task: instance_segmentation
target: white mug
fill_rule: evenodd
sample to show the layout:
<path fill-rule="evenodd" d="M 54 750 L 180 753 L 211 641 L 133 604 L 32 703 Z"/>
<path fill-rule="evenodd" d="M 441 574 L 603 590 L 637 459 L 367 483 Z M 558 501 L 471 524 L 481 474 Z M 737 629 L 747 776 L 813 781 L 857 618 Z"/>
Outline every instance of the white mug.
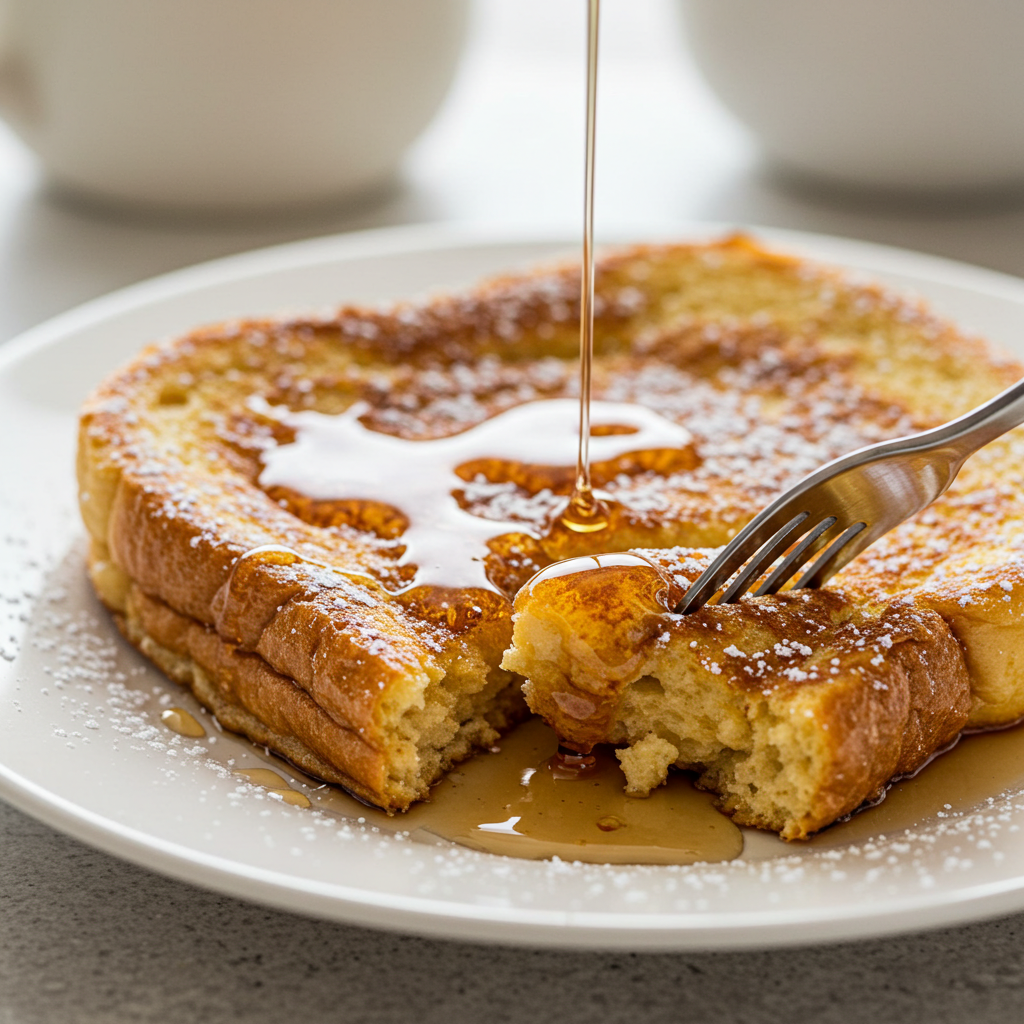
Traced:
<path fill-rule="evenodd" d="M 706 78 L 726 106 L 753 131 L 771 161 L 788 170 L 836 184 L 888 190 L 936 192 L 1003 188 L 1024 185 L 1024 4 L 1017 0 L 681 0 L 691 49 Z"/>
<path fill-rule="evenodd" d="M 392 176 L 405 149 L 430 120 L 451 83 L 465 34 L 468 0 L 0 0 L 0 114 L 37 155 L 58 187 L 102 200 L 170 209 L 235 210 L 307 204 L 353 195 Z"/>

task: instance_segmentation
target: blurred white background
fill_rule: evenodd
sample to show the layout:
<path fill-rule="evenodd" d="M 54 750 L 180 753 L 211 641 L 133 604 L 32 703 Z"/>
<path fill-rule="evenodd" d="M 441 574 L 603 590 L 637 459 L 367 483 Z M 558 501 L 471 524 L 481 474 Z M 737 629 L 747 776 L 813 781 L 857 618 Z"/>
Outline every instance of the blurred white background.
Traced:
<path fill-rule="evenodd" d="M 26 150 L 0 123 L 0 338 L 7 338 L 57 312 L 112 289 L 170 269 L 259 246 L 340 231 L 405 223 L 453 221 L 521 228 L 564 229 L 571 238 L 579 232 L 582 202 L 584 3 L 571 0 L 476 0 L 469 42 L 452 91 L 434 122 L 409 152 L 398 185 L 355 208 L 318 210 L 287 218 L 268 216 L 217 223 L 181 217 L 158 219 L 88 209 L 50 194 Z M 913 208 L 854 197 L 810 194 L 774 180 L 761 168 L 754 144 L 703 84 L 686 51 L 678 12 L 672 0 L 604 0 L 602 19 L 596 214 L 598 231 L 702 220 L 787 227 L 886 242 L 1024 275 L 1024 208 L 997 197 L 987 204 L 940 204 Z"/>

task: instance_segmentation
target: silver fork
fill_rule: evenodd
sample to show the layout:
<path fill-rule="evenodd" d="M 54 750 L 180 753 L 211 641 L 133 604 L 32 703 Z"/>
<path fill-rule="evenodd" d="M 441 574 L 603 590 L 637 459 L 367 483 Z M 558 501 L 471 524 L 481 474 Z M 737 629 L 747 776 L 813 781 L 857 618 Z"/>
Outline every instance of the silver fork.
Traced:
<path fill-rule="evenodd" d="M 928 505 L 949 487 L 969 455 L 1024 421 L 1024 383 L 1023 379 L 988 402 L 944 425 L 910 436 L 868 446 L 830 462 L 809 475 L 765 508 L 727 545 L 689 589 L 675 611 L 685 614 L 698 610 L 731 578 L 718 603 L 737 602 L 785 550 L 796 544 L 757 590 L 756 596 L 778 592 L 811 558 L 815 558 L 793 587 L 818 587 L 877 539 Z"/>

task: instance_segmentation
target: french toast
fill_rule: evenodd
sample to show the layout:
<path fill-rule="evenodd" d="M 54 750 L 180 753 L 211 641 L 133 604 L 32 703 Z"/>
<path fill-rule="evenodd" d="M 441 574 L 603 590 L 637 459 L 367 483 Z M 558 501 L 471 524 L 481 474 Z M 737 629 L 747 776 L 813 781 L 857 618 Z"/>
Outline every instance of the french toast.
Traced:
<path fill-rule="evenodd" d="M 698 770 L 738 820 L 803 836 L 878 793 L 893 774 L 912 771 L 969 724 L 995 726 L 1024 714 L 1024 687 L 1011 645 L 1020 616 L 1014 527 L 1020 523 L 1017 434 L 978 454 L 944 502 L 860 556 L 828 590 L 709 607 L 681 622 L 666 595 L 773 496 L 814 467 L 850 449 L 942 422 L 992 396 L 1021 374 L 1020 368 L 907 300 L 736 238 L 700 245 L 637 246 L 604 255 L 596 272 L 594 480 L 611 504 L 610 526 L 592 535 L 565 529 L 557 513 L 574 483 L 574 462 L 529 422 L 562 423 L 576 393 L 580 270 L 568 263 L 487 282 L 470 292 L 382 309 L 347 307 L 322 318 L 235 321 L 148 348 L 91 395 L 81 417 L 78 469 L 92 583 L 130 641 L 233 728 L 306 770 L 388 810 L 404 810 L 459 760 L 493 743 L 527 712 L 521 690 L 570 745 L 617 742 L 631 791 L 645 792 L 674 764 Z M 512 599 L 535 572 L 563 558 L 642 548 L 661 566 L 635 597 L 629 572 L 612 572 L 600 599 L 544 624 L 539 585 L 519 597 L 513 642 Z M 772 739 L 749 764 L 743 785 L 800 791 L 763 809 L 742 794 L 734 767 L 758 715 L 777 723 L 802 718 L 792 746 Z M 615 678 L 584 670 L 571 637 L 602 636 Z M 742 652 L 770 650 L 755 686 L 715 645 Z M 823 751 L 802 790 L 790 778 L 811 744 Z M 684 742 L 670 715 L 692 717 L 713 739 Z M 337 450 L 341 469 L 318 480 L 314 467 Z M 579 702 L 601 708 L 587 727 Z M 821 644 L 790 635 L 817 629 Z M 304 451 L 314 470 L 295 470 Z"/>

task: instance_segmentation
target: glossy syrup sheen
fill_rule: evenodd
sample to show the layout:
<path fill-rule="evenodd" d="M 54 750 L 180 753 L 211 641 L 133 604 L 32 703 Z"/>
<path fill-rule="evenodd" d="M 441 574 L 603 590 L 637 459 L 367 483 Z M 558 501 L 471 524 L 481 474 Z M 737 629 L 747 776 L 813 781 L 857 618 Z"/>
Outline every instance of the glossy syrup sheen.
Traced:
<path fill-rule="evenodd" d="M 369 408 L 359 402 L 342 415 L 328 416 L 315 411 L 289 412 L 256 400 L 254 410 L 273 417 L 296 432 L 292 443 L 267 449 L 259 482 L 263 488 L 284 488 L 316 500 L 351 499 L 393 507 L 408 521 L 400 536 L 405 549 L 401 562 L 417 566 L 413 586 L 489 587 L 484 565 L 489 542 L 503 531 L 519 531 L 535 537 L 548 531 L 555 522 L 573 533 L 599 533 L 611 525 L 610 501 L 593 491 L 591 462 L 611 461 L 632 453 L 687 449 L 693 438 L 685 428 L 636 403 L 592 402 L 591 392 L 594 340 L 595 277 L 594 258 L 594 205 L 598 52 L 600 0 L 588 0 L 586 79 L 584 206 L 581 272 L 580 333 L 580 386 L 578 399 L 549 399 L 519 405 L 459 434 L 431 440 L 410 440 L 370 430 L 360 420 Z M 467 479 L 462 470 L 475 464 L 517 463 L 521 466 L 567 467 L 576 461 L 573 491 L 540 530 L 517 517 L 503 521 L 471 515 L 456 501 L 454 488 Z"/>
<path fill-rule="evenodd" d="M 858 844 L 882 836 L 890 837 L 983 807 L 989 797 L 1024 789 L 1024 726 L 963 738 L 956 747 L 936 758 L 915 776 L 892 784 L 884 800 L 804 841 L 786 843 L 771 834 L 734 826 L 729 818 L 715 809 L 711 795 L 696 789 L 688 772 L 671 772 L 669 782 L 644 799 L 628 798 L 622 791 L 623 779 L 611 750 L 600 750 L 595 774 L 559 779 L 551 767 L 558 743 L 552 730 L 535 718 L 511 732 L 494 752 L 483 752 L 457 768 L 431 792 L 430 799 L 395 817 L 364 805 L 338 789 L 324 785 L 275 760 L 276 768 L 239 769 L 235 774 L 297 808 L 311 807 L 393 833 L 401 831 L 428 842 L 447 841 L 485 852 L 528 859 L 559 858 L 593 863 L 672 864 L 727 861 L 744 854 L 748 859 Z M 744 839 L 755 835 L 759 841 L 744 853 Z"/>
<path fill-rule="evenodd" d="M 366 408 L 358 404 L 342 415 L 328 415 L 313 411 L 294 412 L 264 405 L 257 410 L 295 430 L 295 441 L 266 450 L 259 482 L 263 488 L 284 487 L 316 500 L 349 499 L 378 503 L 398 509 L 409 521 L 400 538 L 406 550 L 401 562 L 417 565 L 415 586 L 490 587 L 483 568 L 489 541 L 504 532 L 517 531 L 539 536 L 544 530 L 521 518 L 504 520 L 476 516 L 461 507 L 454 492 L 465 484 L 459 468 L 484 462 L 536 466 L 571 467 L 577 456 L 579 403 L 572 399 L 548 399 L 517 406 L 461 433 L 437 439 L 411 440 L 371 430 L 360 419 Z M 648 409 L 632 403 L 594 402 L 591 416 L 597 423 L 589 452 L 594 461 L 610 461 L 635 453 L 686 449 L 693 438 L 685 428 Z"/>
<path fill-rule="evenodd" d="M 606 529 L 610 522 L 606 507 L 593 491 L 590 472 L 591 412 L 591 393 L 594 338 L 594 301 L 595 281 L 594 258 L 594 202 L 596 135 L 596 110 L 600 0 L 588 0 L 587 39 L 586 138 L 584 193 L 584 223 L 581 272 L 580 337 L 580 389 L 577 467 L 574 489 L 561 519 L 563 525 L 574 532 L 591 533 Z"/>
<path fill-rule="evenodd" d="M 540 719 L 532 719 L 514 730 L 493 751 L 483 752 L 455 769 L 431 791 L 430 799 L 395 817 L 362 805 L 339 790 L 314 782 L 308 794 L 293 787 L 281 771 L 292 774 L 296 769 L 275 770 L 263 767 L 236 769 L 234 775 L 292 806 L 330 810 L 390 832 L 407 831 L 421 839 L 449 841 L 484 852 L 529 859 L 560 859 L 600 863 L 683 864 L 734 859 L 743 850 L 742 832 L 714 807 L 711 795 L 697 790 L 688 776 L 679 772 L 649 798 L 638 799 L 625 796 L 622 776 L 612 751 L 599 751 L 593 766 L 579 772 L 559 760 L 556 735 Z M 177 732 L 178 716 L 161 715 L 165 725 Z"/>
<path fill-rule="evenodd" d="M 835 847 L 862 842 L 879 835 L 893 836 L 905 830 L 922 826 L 943 816 L 952 816 L 983 806 L 988 798 L 1024 789 L 1024 724 L 1003 730 L 964 736 L 953 749 L 937 756 L 914 776 L 893 783 L 882 801 L 823 831 L 806 843 L 794 846 Z"/>
<path fill-rule="evenodd" d="M 429 803 L 414 806 L 404 817 L 404 827 L 414 831 L 418 829 L 481 851 L 530 859 L 558 858 L 599 863 L 683 864 L 734 859 L 743 849 L 742 833 L 730 820 L 715 809 L 711 795 L 697 790 L 688 776 L 679 773 L 649 797 L 640 799 L 624 795 L 622 774 L 612 751 L 598 751 L 594 765 L 579 772 L 559 762 L 556 736 L 541 720 L 530 720 L 505 739 L 497 753 L 482 753 L 450 773 L 432 792 Z"/>
<path fill-rule="evenodd" d="M 170 729 L 177 734 L 191 738 L 203 738 L 206 734 L 205 728 L 195 717 L 185 709 L 178 707 L 172 707 L 161 712 L 161 721 Z"/>
<path fill-rule="evenodd" d="M 306 795 L 292 788 L 286 779 L 273 770 L 262 768 L 236 769 L 234 774 L 254 785 L 266 790 L 275 797 L 290 805 L 308 809 L 312 804 Z"/>

